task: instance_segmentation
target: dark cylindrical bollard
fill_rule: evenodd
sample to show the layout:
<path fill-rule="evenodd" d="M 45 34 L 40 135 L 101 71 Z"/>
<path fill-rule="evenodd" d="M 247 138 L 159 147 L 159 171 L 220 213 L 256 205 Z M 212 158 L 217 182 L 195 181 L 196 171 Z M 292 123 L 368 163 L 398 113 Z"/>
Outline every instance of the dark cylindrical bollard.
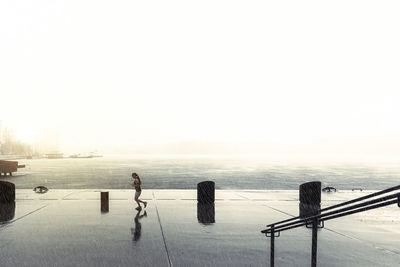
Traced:
<path fill-rule="evenodd" d="M 109 192 L 101 192 L 101 212 L 108 212 L 109 210 Z"/>
<path fill-rule="evenodd" d="M 11 201 L 13 202 L 5 203 L 0 203 L 0 223 L 9 221 L 13 219 L 15 215 L 15 201 Z"/>
<path fill-rule="evenodd" d="M 12 183 L 4 181 L 0 181 L 0 203 L 7 203 L 14 202 L 15 200 L 15 185 Z"/>
<path fill-rule="evenodd" d="M 215 199 L 215 183 L 212 181 L 205 181 L 197 184 L 197 197 L 198 203 L 203 204 L 210 204 L 214 203 Z"/>
<path fill-rule="evenodd" d="M 198 222 L 205 224 L 208 224 L 215 223 L 215 207 L 214 203 L 210 204 L 202 204 L 198 203 L 197 206 L 197 214 Z"/>
<path fill-rule="evenodd" d="M 299 190 L 299 201 L 300 199 L 299 208 L 299 216 L 303 218 L 319 214 L 320 213 L 321 193 L 321 182 L 317 181 L 315 181 L 306 183 L 300 185 Z"/>

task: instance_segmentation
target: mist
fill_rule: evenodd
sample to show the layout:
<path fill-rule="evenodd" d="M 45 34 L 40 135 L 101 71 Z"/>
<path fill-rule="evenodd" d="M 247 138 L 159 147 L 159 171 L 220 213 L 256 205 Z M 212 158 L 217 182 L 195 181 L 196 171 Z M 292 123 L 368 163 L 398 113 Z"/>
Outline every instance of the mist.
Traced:
<path fill-rule="evenodd" d="M 0 82 L 1 97 L 0 120 L 24 139 L 33 140 L 44 128 L 58 133 L 60 150 L 67 152 L 101 150 L 112 153 L 270 153 L 337 154 L 369 154 L 398 155 L 400 124 L 398 119 L 400 94 L 399 85 L 400 38 L 398 34 L 398 2 L 392 1 L 383 3 L 359 1 L 339 1 L 334 4 L 312 1 L 283 3 L 226 1 L 191 3 L 180 1 L 150 3 L 125 1 L 114 3 L 103 1 L 24 1 L 3 1 L 0 5 L 0 71 L 2 75 Z"/>

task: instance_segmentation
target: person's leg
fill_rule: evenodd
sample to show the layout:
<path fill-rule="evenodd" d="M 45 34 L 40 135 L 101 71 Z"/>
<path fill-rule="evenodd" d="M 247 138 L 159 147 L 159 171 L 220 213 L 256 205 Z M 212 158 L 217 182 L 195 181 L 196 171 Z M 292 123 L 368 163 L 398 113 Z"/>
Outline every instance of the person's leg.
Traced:
<path fill-rule="evenodd" d="M 143 202 L 145 209 L 147 205 L 147 204 L 148 203 L 139 199 L 139 198 L 141 194 L 141 191 L 137 192 L 136 192 L 135 196 L 136 196 L 139 207 L 141 202 L 142 204 Z"/>
<path fill-rule="evenodd" d="M 139 202 L 143 203 L 145 208 L 146 208 L 147 204 L 147 202 L 145 201 L 141 201 L 143 200 L 138 199 Z"/>
<path fill-rule="evenodd" d="M 137 209 L 139 209 L 137 210 L 141 209 L 140 201 L 139 200 L 137 195 L 135 195 L 135 200 L 138 205 Z"/>

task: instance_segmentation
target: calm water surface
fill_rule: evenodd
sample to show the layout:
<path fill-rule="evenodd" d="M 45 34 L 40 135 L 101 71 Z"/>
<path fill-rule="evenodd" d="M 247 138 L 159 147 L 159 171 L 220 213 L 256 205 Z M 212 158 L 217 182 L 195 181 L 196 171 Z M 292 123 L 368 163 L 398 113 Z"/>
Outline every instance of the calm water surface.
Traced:
<path fill-rule="evenodd" d="M 162 189 L 195 189 L 198 182 L 206 180 L 215 181 L 217 189 L 298 189 L 299 184 L 310 181 L 318 180 L 322 182 L 323 186 L 333 186 L 339 189 L 361 188 L 366 189 L 381 189 L 400 184 L 400 163 L 380 163 L 330 162 L 321 163 L 296 161 L 274 160 L 266 158 L 244 157 L 165 156 L 105 156 L 101 158 L 81 159 L 46 159 L 20 160 L 20 164 L 26 164 L 26 168 L 18 170 L 13 177 L 1 177 L 0 180 L 11 181 L 20 189 L 32 188 L 38 185 L 44 185 L 49 188 L 58 189 L 129 189 L 130 174 L 135 171 L 142 177 L 143 188 Z"/>

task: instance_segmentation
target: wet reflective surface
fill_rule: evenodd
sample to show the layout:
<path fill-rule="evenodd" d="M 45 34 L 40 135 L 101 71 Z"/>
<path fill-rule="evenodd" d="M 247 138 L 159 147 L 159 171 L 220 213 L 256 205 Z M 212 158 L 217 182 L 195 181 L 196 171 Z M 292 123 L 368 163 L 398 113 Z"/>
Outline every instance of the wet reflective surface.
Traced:
<path fill-rule="evenodd" d="M 136 215 L 134 219 L 134 228 L 131 228 L 132 238 L 133 241 L 136 242 L 140 240 L 141 235 L 142 225 L 140 221 L 143 217 L 147 217 L 147 212 L 146 210 L 139 210 Z M 143 211 L 143 214 L 141 214 L 142 212 Z"/>
<path fill-rule="evenodd" d="M 0 224 L 0 266 L 169 266 L 169 261 L 174 266 L 266 266 L 269 262 L 269 239 L 260 233 L 266 224 L 284 219 L 298 214 L 298 191 L 215 191 L 214 219 L 216 223 L 207 224 L 200 221 L 211 221 L 210 209 L 197 208 L 196 190 L 144 190 L 141 197 L 149 203 L 145 211 L 136 212 L 131 190 L 109 190 L 109 213 L 100 213 L 99 208 L 101 199 L 99 191 L 91 190 L 51 190 L 44 195 L 36 194 L 30 190 L 16 190 L 16 207 L 12 220 L 5 224 Z M 396 266 L 400 260 L 400 249 L 398 245 L 400 238 L 400 208 L 394 205 L 389 207 L 329 222 L 318 232 L 318 261 L 321 266 Z M 275 240 L 276 266 L 310 266 L 311 230 L 304 228 L 283 233 Z M 323 194 L 321 203 L 322 207 L 360 196 L 369 192 L 340 192 L 333 194 Z"/>

